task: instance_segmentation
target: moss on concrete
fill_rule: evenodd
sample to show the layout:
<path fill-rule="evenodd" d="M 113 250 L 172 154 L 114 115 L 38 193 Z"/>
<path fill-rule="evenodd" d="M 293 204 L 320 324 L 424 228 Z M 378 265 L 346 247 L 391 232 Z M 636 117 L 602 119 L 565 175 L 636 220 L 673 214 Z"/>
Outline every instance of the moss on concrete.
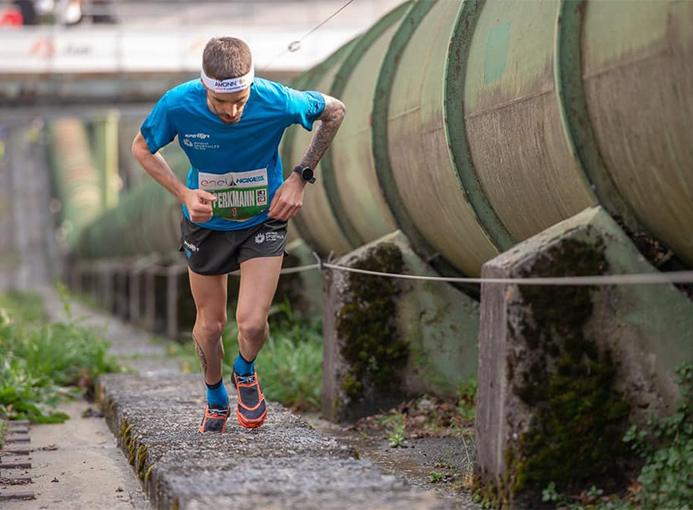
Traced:
<path fill-rule="evenodd" d="M 398 332 L 395 319 L 397 314 L 396 298 L 401 292 L 396 280 L 349 272 L 348 281 L 348 297 L 337 314 L 336 327 L 341 342 L 340 353 L 348 363 L 350 369 L 342 379 L 342 391 L 352 399 L 357 400 L 363 396 L 369 386 L 382 395 L 396 393 L 400 385 L 400 371 L 406 364 L 409 354 L 409 347 Z M 393 243 L 382 243 L 368 250 L 362 258 L 353 264 L 353 268 L 392 273 L 402 273 L 404 263 L 400 249 Z"/>
<path fill-rule="evenodd" d="M 153 470 L 155 466 L 155 464 L 151 464 L 147 470 L 146 471 L 144 477 L 144 481 L 145 483 L 150 481 Z"/>
<path fill-rule="evenodd" d="M 488 483 L 489 477 L 486 471 L 481 475 L 475 472 L 472 481 L 472 500 L 484 509 L 492 508 L 497 509 L 506 510 L 511 508 L 511 500 L 510 485 L 508 481 L 509 477 L 507 474 L 494 483 Z"/>
<path fill-rule="evenodd" d="M 136 467 L 136 471 L 138 478 L 141 482 L 144 482 L 145 476 L 145 467 L 147 460 L 147 454 L 148 450 L 145 445 L 141 444 L 137 450 L 137 454 L 136 459 L 137 462 Z"/>
<path fill-rule="evenodd" d="M 608 348 L 585 335 L 585 326 L 592 314 L 594 288 L 583 286 L 519 286 L 524 310 L 519 324 L 511 325 L 516 345 L 507 359 L 508 377 L 513 392 L 531 411 L 532 417 L 527 429 L 507 451 L 506 462 L 511 501 L 518 499 L 519 492 L 525 502 L 541 502 L 541 491 L 552 481 L 560 491 L 580 491 L 597 482 L 603 487 L 624 483 L 624 463 L 629 455 L 621 439 L 628 427 L 629 405 L 615 387 L 617 368 Z M 564 240 L 538 258 L 526 276 L 591 275 L 604 273 L 607 266 L 603 245 L 592 245 L 576 240 Z M 516 361 L 520 354 L 524 360 L 521 365 Z"/>

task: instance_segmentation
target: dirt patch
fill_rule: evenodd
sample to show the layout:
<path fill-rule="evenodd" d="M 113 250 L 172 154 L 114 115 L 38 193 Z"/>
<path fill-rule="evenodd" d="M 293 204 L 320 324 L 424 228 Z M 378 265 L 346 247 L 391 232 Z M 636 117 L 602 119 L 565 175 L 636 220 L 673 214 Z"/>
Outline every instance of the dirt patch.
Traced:
<path fill-rule="evenodd" d="M 474 509 L 480 508 L 472 502 L 469 490 L 471 486 L 474 454 L 473 434 L 474 418 L 474 403 L 472 395 L 466 398 L 463 393 L 460 399 L 444 399 L 427 396 L 406 401 L 388 412 L 365 417 L 352 425 L 342 426 L 324 420 L 315 415 L 304 416 L 309 423 L 321 432 L 331 435 L 361 458 L 372 462 L 386 472 L 421 490 L 432 492 L 455 503 L 459 508 Z"/>

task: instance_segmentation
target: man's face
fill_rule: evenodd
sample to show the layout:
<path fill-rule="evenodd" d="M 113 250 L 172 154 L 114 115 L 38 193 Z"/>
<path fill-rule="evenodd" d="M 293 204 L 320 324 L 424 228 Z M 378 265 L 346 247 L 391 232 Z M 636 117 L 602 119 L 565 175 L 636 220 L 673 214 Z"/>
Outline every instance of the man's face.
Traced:
<path fill-rule="evenodd" d="M 234 124 L 240 121 L 242 115 L 250 94 L 250 87 L 242 91 L 231 93 L 218 93 L 207 89 L 207 103 L 209 108 L 214 114 L 218 116 L 221 121 L 229 125 Z"/>

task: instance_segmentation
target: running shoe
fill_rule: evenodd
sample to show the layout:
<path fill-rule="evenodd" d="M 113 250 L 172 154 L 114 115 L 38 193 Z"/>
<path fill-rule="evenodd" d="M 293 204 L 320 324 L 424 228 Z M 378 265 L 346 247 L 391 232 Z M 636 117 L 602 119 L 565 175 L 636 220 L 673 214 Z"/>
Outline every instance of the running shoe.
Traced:
<path fill-rule="evenodd" d="M 239 424 L 246 428 L 255 428 L 259 427 L 264 423 L 267 413 L 267 406 L 265 398 L 260 388 L 256 372 L 251 375 L 245 376 L 239 376 L 234 371 L 232 374 L 232 384 L 237 389 L 238 397 L 238 403 L 236 413 Z"/>
<path fill-rule="evenodd" d="M 227 420 L 229 415 L 230 407 L 224 409 L 207 405 L 205 410 L 205 414 L 198 428 L 198 434 L 202 435 L 208 432 L 214 432 L 224 434 Z"/>

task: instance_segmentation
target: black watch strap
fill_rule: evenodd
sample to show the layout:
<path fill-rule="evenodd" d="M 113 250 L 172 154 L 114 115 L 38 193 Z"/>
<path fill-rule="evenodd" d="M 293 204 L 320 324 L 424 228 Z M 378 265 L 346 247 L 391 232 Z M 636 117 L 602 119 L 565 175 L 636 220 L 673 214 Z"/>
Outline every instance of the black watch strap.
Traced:
<path fill-rule="evenodd" d="M 307 166 L 297 165 L 292 171 L 299 174 L 304 181 L 311 184 L 315 183 L 316 179 L 314 175 L 314 171 L 311 167 Z"/>

